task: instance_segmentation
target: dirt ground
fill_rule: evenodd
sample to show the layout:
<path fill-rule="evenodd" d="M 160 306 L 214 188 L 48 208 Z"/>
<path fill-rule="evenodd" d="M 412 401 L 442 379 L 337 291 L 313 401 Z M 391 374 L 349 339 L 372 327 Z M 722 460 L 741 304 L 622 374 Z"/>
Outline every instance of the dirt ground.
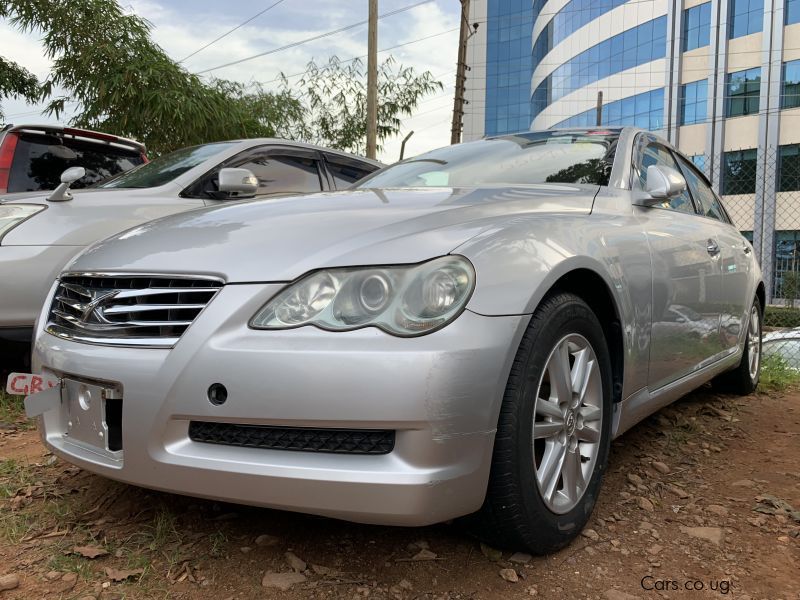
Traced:
<path fill-rule="evenodd" d="M 745 398 L 718 396 L 707 389 L 693 394 L 650 418 L 613 443 L 610 467 L 597 508 L 584 534 L 563 551 L 549 557 L 531 557 L 484 547 L 454 525 L 409 529 L 366 526 L 296 514 L 223 504 L 143 490 L 109 481 L 66 464 L 45 452 L 29 423 L 0 424 L 0 589 L 19 580 L 18 587 L 0 593 L 0 600 L 44 598 L 179 598 L 183 599 L 330 598 L 554 598 L 620 600 L 639 598 L 730 598 L 762 600 L 800 599 L 800 511 L 800 452 L 800 392 L 760 394 Z"/>

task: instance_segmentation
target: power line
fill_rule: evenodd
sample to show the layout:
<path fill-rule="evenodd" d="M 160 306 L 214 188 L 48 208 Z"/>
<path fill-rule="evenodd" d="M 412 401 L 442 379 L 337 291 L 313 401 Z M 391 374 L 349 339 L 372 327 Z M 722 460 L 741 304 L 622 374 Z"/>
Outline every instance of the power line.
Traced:
<path fill-rule="evenodd" d="M 413 40 L 405 42 L 379 50 L 379 53 L 410 45 L 453 32 L 459 29 L 456 27 Z M 7 119 L 20 116 L 37 115 L 41 114 L 46 109 L 3 115 Z M 279 77 L 263 82 L 252 82 L 264 85 L 280 81 L 283 78 Z M 432 77 L 437 80 L 456 71 L 453 69 Z M 366 57 L 360 56 L 351 58 L 341 62 L 344 64 Z M 288 79 L 305 75 L 305 72 L 285 76 Z M 439 96 L 427 99 L 419 102 L 418 104 L 424 104 L 433 99 L 437 99 L 444 96 Z M 78 101 L 68 101 L 67 104 L 78 104 Z"/>
<path fill-rule="evenodd" d="M 214 67 L 202 70 L 197 72 L 198 75 L 243 63 L 258 58 L 276 53 L 314 41 L 342 33 L 367 24 L 369 20 L 363 20 L 344 27 L 295 42 L 276 48 L 254 55 Z M 414 4 L 391 11 L 378 16 L 379 20 L 385 18 L 407 11 L 422 5 L 432 2 L 434 0 L 423 0 Z"/>
<path fill-rule="evenodd" d="M 423 37 L 398 44 L 380 50 L 377 52 L 381 53 L 385 52 L 427 40 L 459 30 L 457 27 Z M 366 54 L 360 56 L 351 58 L 340 62 L 340 64 L 345 64 L 366 58 Z M 256 82 L 265 85 L 281 81 L 284 77 L 276 77 L 276 78 L 263 82 Z M 302 76 L 306 74 L 305 70 L 304 72 L 285 76 L 288 79 Z"/>
<path fill-rule="evenodd" d="M 285 1 L 283 0 L 277 0 L 276 2 L 259 12 L 230 30 L 201 47 L 179 61 L 178 63 L 184 62 L 195 55 L 219 41 L 270 10 Z"/>

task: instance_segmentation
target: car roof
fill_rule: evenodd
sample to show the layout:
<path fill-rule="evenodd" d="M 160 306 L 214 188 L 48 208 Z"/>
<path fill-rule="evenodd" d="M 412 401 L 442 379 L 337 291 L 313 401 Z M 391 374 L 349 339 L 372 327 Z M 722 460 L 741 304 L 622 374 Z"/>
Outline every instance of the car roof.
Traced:
<path fill-rule="evenodd" d="M 308 143 L 278 138 L 248 138 L 240 139 L 227 140 L 225 142 L 242 144 L 242 148 L 254 147 L 262 145 L 267 145 L 271 144 L 309 149 L 341 156 L 368 163 L 378 167 L 386 166 L 379 161 L 360 156 L 343 151 L 324 147 Z"/>
<path fill-rule="evenodd" d="M 0 130 L 0 133 L 18 132 L 36 134 L 61 134 L 85 141 L 102 144 L 119 146 L 136 150 L 142 153 L 146 153 L 146 148 L 144 144 L 132 139 L 97 131 L 54 124 L 19 124 L 21 125 L 8 124 Z"/>

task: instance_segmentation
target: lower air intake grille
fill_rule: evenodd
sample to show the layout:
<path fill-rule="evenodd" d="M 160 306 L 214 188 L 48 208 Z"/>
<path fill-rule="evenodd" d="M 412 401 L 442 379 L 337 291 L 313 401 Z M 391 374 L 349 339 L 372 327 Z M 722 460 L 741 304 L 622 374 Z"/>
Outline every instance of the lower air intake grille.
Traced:
<path fill-rule="evenodd" d="M 192 441 L 233 446 L 268 449 L 345 454 L 370 455 L 388 454 L 393 450 L 395 441 L 395 432 L 390 430 L 344 429 L 322 428 L 298 428 L 191 421 L 189 428 L 189 436 Z"/>

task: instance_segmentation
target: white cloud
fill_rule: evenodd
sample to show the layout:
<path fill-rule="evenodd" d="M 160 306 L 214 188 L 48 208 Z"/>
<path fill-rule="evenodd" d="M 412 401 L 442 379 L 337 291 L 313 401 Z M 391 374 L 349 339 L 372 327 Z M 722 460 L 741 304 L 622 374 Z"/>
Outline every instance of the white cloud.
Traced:
<path fill-rule="evenodd" d="M 195 72 L 225 64 L 332 30 L 366 18 L 366 2 L 331 0 L 316 0 L 312 2 L 285 2 L 186 61 L 186 67 Z M 406 155 L 412 155 L 449 143 L 454 75 L 457 51 L 457 30 L 393 50 L 391 54 L 401 63 L 421 71 L 429 70 L 443 82 L 445 89 L 423 100 L 412 117 L 404 119 L 401 135 L 386 142 L 382 159 L 391 162 L 397 159 L 402 138 L 410 129 L 416 131 L 407 144 Z M 252 3 L 198 3 L 188 10 L 185 4 L 178 5 L 156 0 L 129 0 L 125 7 L 148 20 L 153 24 L 153 37 L 172 58 L 180 60 L 215 38 L 236 26 L 255 12 Z M 358 28 L 230 67 L 213 71 L 210 75 L 244 82 L 273 80 L 282 72 L 290 75 L 302 72 L 309 60 L 326 61 L 331 54 L 346 59 L 366 55 L 366 26 Z M 458 4 L 448 0 L 439 0 L 379 21 L 379 49 L 434 35 L 458 27 Z M 46 76 L 50 62 L 45 58 L 37 35 L 22 34 L 0 22 L 0 37 L 3 41 L 3 55 L 18 62 L 39 76 Z M 7 98 L 3 103 L 4 112 L 18 122 L 12 115 L 33 112 L 37 108 Z M 410 5 L 414 0 L 381 0 L 381 11 L 385 12 Z M 19 117 L 31 121 L 54 121 L 33 114 Z"/>

